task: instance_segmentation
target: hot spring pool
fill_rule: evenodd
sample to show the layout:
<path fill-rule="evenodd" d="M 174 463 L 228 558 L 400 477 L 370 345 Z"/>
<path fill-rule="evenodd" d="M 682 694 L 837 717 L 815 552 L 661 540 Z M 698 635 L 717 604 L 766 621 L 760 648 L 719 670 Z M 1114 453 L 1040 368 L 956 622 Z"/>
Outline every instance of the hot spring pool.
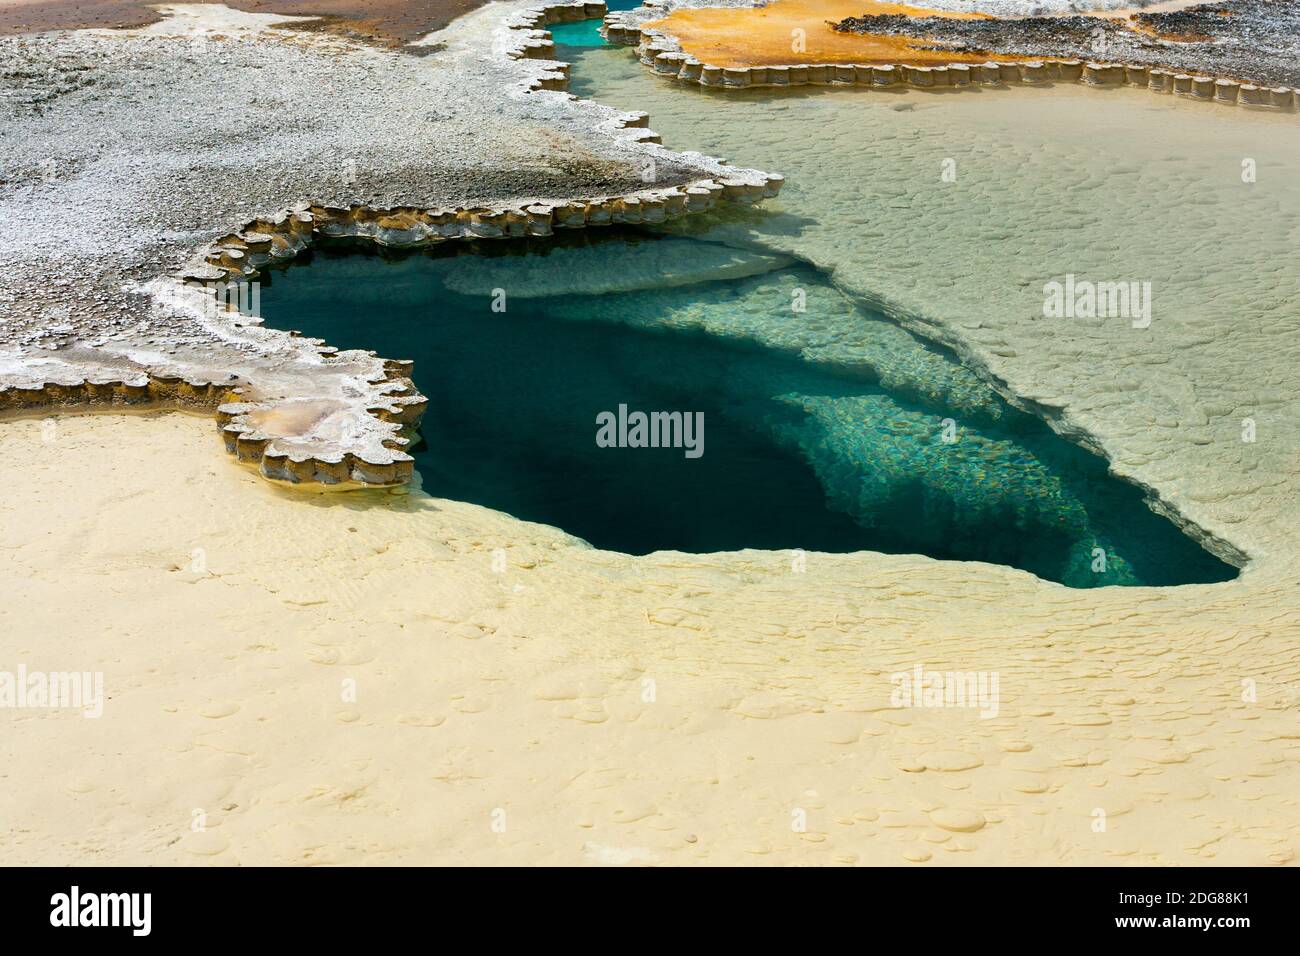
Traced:
<path fill-rule="evenodd" d="M 1037 418 L 1017 410 L 953 358 L 848 299 L 811 266 L 789 257 L 695 238 L 614 228 L 543 240 L 501 241 L 394 256 L 328 245 L 263 280 L 262 308 L 269 324 L 302 331 L 337 346 L 415 360 L 415 383 L 430 400 L 414 455 L 426 491 L 562 528 L 598 547 L 634 554 L 663 550 L 710 552 L 749 548 L 841 552 L 868 550 L 1007 564 L 1071 586 L 1165 585 L 1226 580 L 1237 574 L 1147 507 L 1138 488 L 1107 475 L 1106 462 L 1061 438 Z M 674 421 L 703 427 L 665 431 L 666 447 L 637 447 L 636 413 L 681 413 Z"/>

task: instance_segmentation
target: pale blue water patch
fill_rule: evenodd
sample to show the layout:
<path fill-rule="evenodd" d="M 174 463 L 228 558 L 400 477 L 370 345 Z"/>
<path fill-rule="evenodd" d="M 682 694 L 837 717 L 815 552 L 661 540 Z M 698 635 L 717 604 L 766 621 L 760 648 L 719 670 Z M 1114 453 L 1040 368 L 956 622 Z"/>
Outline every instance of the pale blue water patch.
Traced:
<path fill-rule="evenodd" d="M 785 352 L 850 377 L 868 377 L 889 389 L 927 403 L 993 422 L 1001 418 L 1007 406 L 988 384 L 948 354 L 925 343 L 892 322 L 857 305 L 811 267 L 778 259 L 785 267 L 774 266 L 761 274 L 710 287 L 711 295 L 701 296 L 699 288 L 638 290 L 620 297 L 617 310 L 599 318 L 637 328 L 704 333 Z M 550 306 L 554 315 L 576 321 L 594 318 L 582 301 L 560 300 Z M 708 261 L 715 256 L 716 244 L 694 239 L 690 258 Z M 670 238 L 662 243 L 683 243 L 684 238 Z M 467 285 L 463 276 L 456 280 L 461 287 Z M 480 295 L 487 286 L 479 279 Z"/>

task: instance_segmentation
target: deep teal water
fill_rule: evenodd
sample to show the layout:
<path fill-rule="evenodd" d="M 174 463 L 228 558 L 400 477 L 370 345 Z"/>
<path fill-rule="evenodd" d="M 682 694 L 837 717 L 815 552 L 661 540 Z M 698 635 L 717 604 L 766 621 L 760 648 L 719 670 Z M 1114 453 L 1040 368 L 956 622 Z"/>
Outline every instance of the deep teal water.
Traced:
<path fill-rule="evenodd" d="M 1057 436 L 1042 421 L 1012 408 L 961 364 L 845 298 L 815 270 L 798 262 L 737 252 L 704 240 L 611 229 L 581 233 L 552 242 L 504 241 L 395 257 L 327 246 L 264 281 L 262 308 L 268 324 L 299 330 L 338 346 L 415 359 L 415 383 L 431 400 L 415 455 L 427 491 L 563 528 L 599 547 L 636 554 L 668 549 L 703 552 L 753 548 L 840 552 L 870 550 L 1007 564 L 1076 587 L 1220 581 L 1237 574 L 1147 507 L 1138 489 L 1107 474 L 1105 462 Z M 619 408 L 703 413 L 703 455 L 689 459 L 682 448 L 599 447 L 596 419 Z"/>
<path fill-rule="evenodd" d="M 598 32 L 603 21 L 599 19 L 590 19 L 581 21 L 549 25 L 548 29 L 557 46 L 583 47 L 604 46 L 605 42 Z M 631 10 L 641 5 L 641 0 L 607 0 L 607 11 Z"/>
<path fill-rule="evenodd" d="M 605 41 L 598 31 L 603 22 L 597 18 L 575 22 L 550 25 L 548 28 L 557 47 L 563 46 L 574 47 L 588 47 L 605 45 Z M 611 9 L 626 9 L 629 7 L 611 7 Z"/>

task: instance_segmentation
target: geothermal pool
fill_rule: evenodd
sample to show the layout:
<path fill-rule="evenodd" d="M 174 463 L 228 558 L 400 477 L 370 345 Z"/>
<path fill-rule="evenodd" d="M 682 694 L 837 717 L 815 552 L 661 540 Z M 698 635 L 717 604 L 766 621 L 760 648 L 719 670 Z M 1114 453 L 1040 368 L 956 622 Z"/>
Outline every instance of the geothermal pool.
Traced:
<path fill-rule="evenodd" d="M 1014 409 L 956 360 L 847 298 L 818 271 L 790 257 L 738 249 L 703 239 L 610 228 L 546 241 L 492 242 L 478 250 L 446 249 L 392 258 L 332 245 L 270 278 L 261 300 L 269 321 L 348 347 L 415 359 L 415 382 L 430 401 L 415 454 L 425 491 L 559 527 L 599 547 L 638 555 L 661 550 L 712 552 L 751 548 L 841 552 L 870 550 L 1007 564 L 1074 587 L 1225 581 L 1236 574 L 1144 505 L 1138 488 L 1107 475 L 1104 461 L 1059 437 L 1035 417 Z M 687 427 L 662 432 L 665 447 L 636 432 L 636 412 L 679 413 Z"/>
<path fill-rule="evenodd" d="M 416 383 L 432 402 L 415 459 L 428 491 L 560 527 L 598 547 L 634 554 L 751 548 L 910 553 L 1011 565 L 1073 587 L 1226 581 L 1246 558 L 1215 533 L 1167 519 L 1190 501 L 1211 520 L 1225 505 L 1240 534 L 1237 487 L 1264 501 L 1252 474 L 1285 468 L 1288 440 L 1243 445 L 1243 421 L 1270 420 L 1276 440 L 1295 431 L 1292 421 L 1271 421 L 1290 347 L 1270 333 L 1300 294 L 1289 223 L 1300 213 L 1295 120 L 1160 98 L 1139 90 L 1003 90 L 934 94 L 830 89 L 718 94 L 655 77 L 627 49 L 605 46 L 589 21 L 555 27 L 559 56 L 573 64 L 573 92 L 624 109 L 645 109 L 667 144 L 787 174 L 783 196 L 757 210 L 726 209 L 645 231 L 612 229 L 543 243 L 502 242 L 393 258 L 328 247 L 276 276 L 262 299 L 268 321 L 347 346 L 416 359 Z M 620 412 L 703 414 L 703 449 L 601 447 L 597 421 Z M 1147 290 L 1141 317 L 1045 309 L 1046 289 L 1116 282 Z"/>

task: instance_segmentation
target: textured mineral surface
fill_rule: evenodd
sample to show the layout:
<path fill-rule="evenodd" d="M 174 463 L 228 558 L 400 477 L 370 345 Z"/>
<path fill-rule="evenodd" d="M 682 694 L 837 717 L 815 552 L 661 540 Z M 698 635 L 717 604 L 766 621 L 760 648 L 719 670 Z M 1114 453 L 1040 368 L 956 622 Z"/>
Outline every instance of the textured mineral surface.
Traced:
<path fill-rule="evenodd" d="M 1056 59 L 1132 64 L 1266 85 L 1296 86 L 1300 81 L 1295 64 L 1300 50 L 1300 5 L 1294 0 L 1227 0 L 1223 3 L 1154 5 L 1127 3 L 968 3 L 942 0 L 910 6 L 874 0 L 774 0 L 765 4 L 745 0 L 656 0 L 636 10 L 614 14 L 620 20 L 664 35 L 689 57 L 724 68 L 778 64 L 927 64 Z"/>

